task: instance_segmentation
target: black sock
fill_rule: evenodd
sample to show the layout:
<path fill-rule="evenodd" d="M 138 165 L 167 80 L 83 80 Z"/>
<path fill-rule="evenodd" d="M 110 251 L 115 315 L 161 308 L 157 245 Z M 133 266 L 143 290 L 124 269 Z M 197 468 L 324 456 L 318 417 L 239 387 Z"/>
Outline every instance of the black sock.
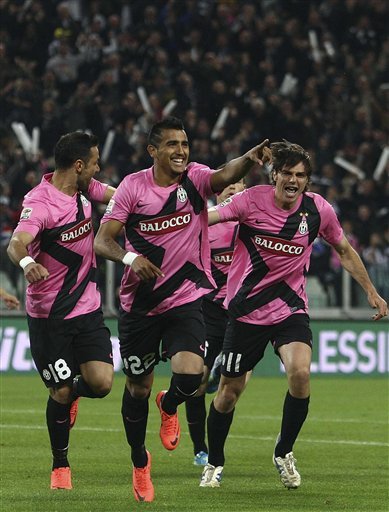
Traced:
<path fill-rule="evenodd" d="M 173 372 L 169 388 L 164 396 L 161 404 L 163 411 L 169 415 L 176 414 L 178 406 L 195 395 L 201 383 L 203 374 L 180 374 Z"/>
<path fill-rule="evenodd" d="M 209 412 L 207 423 L 208 439 L 209 453 L 208 462 L 215 466 L 223 466 L 225 461 L 224 448 L 225 442 L 233 419 L 234 409 L 229 413 L 221 413 L 216 410 L 212 401 Z"/>
<path fill-rule="evenodd" d="M 56 449 L 52 447 L 52 453 L 53 457 L 52 470 L 62 467 L 70 467 L 67 456 L 68 454 L 68 448 L 62 449 L 63 450 L 57 449 Z"/>
<path fill-rule="evenodd" d="M 95 398 L 101 398 L 103 397 L 99 394 L 95 393 L 89 386 L 86 382 L 82 375 L 77 375 L 73 380 L 73 392 L 74 398 L 80 397 Z"/>
<path fill-rule="evenodd" d="M 131 457 L 134 467 L 145 467 L 147 463 L 147 455 L 145 447 L 145 440 L 147 423 L 149 408 L 149 397 L 142 399 L 134 399 L 126 387 L 125 387 L 122 400 L 122 410 L 121 410 L 127 441 L 131 448 Z"/>
<path fill-rule="evenodd" d="M 283 411 L 283 415 L 281 427 L 281 438 L 274 451 L 275 456 L 284 458 L 286 454 L 293 450 L 293 446 L 308 414 L 309 398 L 294 398 L 288 391 L 285 397 Z"/>
<path fill-rule="evenodd" d="M 205 424 L 206 418 L 205 395 L 191 398 L 185 402 L 186 410 L 186 414 L 190 435 L 193 445 L 195 455 L 201 451 L 208 452 L 208 450 L 205 441 Z"/>
<path fill-rule="evenodd" d="M 61 404 L 53 399 L 49 396 L 46 409 L 46 419 L 49 435 L 53 457 L 53 469 L 60 467 L 68 467 L 69 463 L 67 457 L 69 441 L 70 404 Z"/>

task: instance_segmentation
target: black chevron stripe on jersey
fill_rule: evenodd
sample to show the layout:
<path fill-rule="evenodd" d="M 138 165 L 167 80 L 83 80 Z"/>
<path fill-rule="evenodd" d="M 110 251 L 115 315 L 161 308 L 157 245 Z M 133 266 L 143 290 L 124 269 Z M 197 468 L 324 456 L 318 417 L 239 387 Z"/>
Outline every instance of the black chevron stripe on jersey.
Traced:
<path fill-rule="evenodd" d="M 184 280 L 189 280 L 197 284 L 198 287 L 203 287 L 213 289 L 213 287 L 207 278 L 204 272 L 200 270 L 192 263 L 186 262 L 172 277 L 155 291 L 156 278 L 147 282 L 140 282 L 135 295 L 131 310 L 140 314 L 146 314 L 177 290 Z M 131 214 L 128 219 L 125 228 L 127 238 L 136 251 L 149 259 L 152 263 L 160 268 L 162 265 L 165 252 L 165 248 L 151 243 L 135 230 L 139 222 L 174 213 L 177 211 L 177 188 L 170 195 L 160 211 L 155 214 L 150 215 L 140 214 Z M 187 171 L 183 174 L 180 184 L 186 192 L 195 214 L 198 215 L 202 212 L 205 204 L 201 196 L 187 175 Z"/>
<path fill-rule="evenodd" d="M 149 215 L 132 213 L 128 218 L 125 228 L 127 240 L 131 243 L 135 250 L 145 256 L 154 264 L 159 267 L 161 266 L 165 251 L 163 247 L 154 245 L 149 242 L 140 234 L 135 229 L 140 221 L 150 220 L 154 218 L 159 217 L 173 213 L 176 211 L 177 191 L 173 190 L 161 210 L 155 214 Z"/>
<path fill-rule="evenodd" d="M 139 314 L 146 314 L 157 306 L 167 298 L 173 294 L 185 280 L 197 283 L 197 287 L 213 288 L 203 272 L 190 262 L 186 262 L 174 275 L 155 290 L 153 288 L 155 284 L 155 280 L 147 282 L 141 282 L 137 289 L 133 303 L 131 308 L 131 312 L 135 312 Z"/>
<path fill-rule="evenodd" d="M 234 247 L 235 241 L 239 227 L 238 223 L 234 228 L 229 247 L 218 248 L 216 249 L 211 249 L 211 272 L 216 284 L 217 288 L 205 296 L 207 299 L 212 300 L 217 294 L 220 289 L 226 284 L 228 275 L 224 273 L 212 263 L 213 256 L 224 252 L 233 251 Z"/>
<path fill-rule="evenodd" d="M 314 241 L 318 234 L 321 218 L 319 212 L 313 199 L 304 194 L 303 197 L 302 202 L 298 210 L 288 218 L 285 224 L 279 233 L 279 237 L 289 240 L 291 240 L 295 235 L 302 219 L 302 214 L 308 214 L 305 216 L 308 226 L 308 246 Z"/>
<path fill-rule="evenodd" d="M 180 182 L 180 185 L 184 188 L 187 193 L 188 199 L 190 202 L 196 215 L 200 214 L 203 210 L 205 205 L 204 199 L 201 196 L 193 183 L 188 176 L 188 171 L 185 171 L 182 175 Z"/>
<path fill-rule="evenodd" d="M 50 229 L 44 230 L 41 235 L 41 240 L 40 249 L 48 254 L 54 259 L 68 267 L 62 286 L 53 303 L 49 315 L 50 318 L 64 318 L 72 311 L 84 292 L 89 282 L 96 282 L 97 278 L 96 268 L 91 267 L 87 275 L 77 286 L 72 292 L 70 292 L 76 284 L 79 271 L 84 257 L 57 243 L 57 241 L 60 237 L 61 233 L 76 225 L 80 222 L 85 219 L 80 193 L 77 196 L 77 213 L 75 221 L 67 224 Z"/>
<path fill-rule="evenodd" d="M 209 293 L 206 296 L 207 299 L 211 300 L 215 299 L 214 298 L 217 294 L 220 288 L 226 284 L 227 280 L 227 274 L 225 274 L 212 263 L 211 264 L 211 269 L 212 275 L 216 284 L 217 288 L 213 290 Z"/>
<path fill-rule="evenodd" d="M 229 307 L 229 313 L 235 318 L 247 315 L 251 312 L 278 298 L 282 300 L 291 308 L 296 308 L 296 310 L 305 310 L 305 305 L 303 300 L 283 281 L 273 284 L 252 297 L 248 298 L 248 296 L 252 290 L 266 275 L 270 270 L 252 241 L 252 237 L 257 234 L 269 236 L 277 236 L 285 239 L 292 240 L 296 233 L 302 218 L 301 213 L 307 214 L 306 218 L 308 226 L 308 245 L 312 244 L 318 233 L 320 225 L 320 215 L 313 200 L 304 194 L 302 202 L 299 209 L 287 219 L 279 233 L 270 232 L 253 228 L 241 223 L 238 236 L 245 245 L 250 257 L 252 266 L 252 270 L 244 280 L 241 287 L 235 296 L 230 302 Z"/>

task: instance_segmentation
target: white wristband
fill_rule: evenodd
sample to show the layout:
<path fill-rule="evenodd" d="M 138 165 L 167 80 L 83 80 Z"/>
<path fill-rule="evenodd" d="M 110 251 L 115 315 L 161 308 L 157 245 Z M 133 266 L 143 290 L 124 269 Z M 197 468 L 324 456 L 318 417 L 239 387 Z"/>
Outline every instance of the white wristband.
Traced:
<path fill-rule="evenodd" d="M 126 253 L 122 259 L 122 262 L 126 265 L 131 266 L 136 257 L 140 256 L 137 253 L 131 252 L 130 251 Z"/>
<path fill-rule="evenodd" d="M 24 256 L 19 262 L 20 267 L 24 270 L 26 266 L 30 264 L 31 263 L 36 263 L 34 259 L 33 258 L 29 256 Z"/>

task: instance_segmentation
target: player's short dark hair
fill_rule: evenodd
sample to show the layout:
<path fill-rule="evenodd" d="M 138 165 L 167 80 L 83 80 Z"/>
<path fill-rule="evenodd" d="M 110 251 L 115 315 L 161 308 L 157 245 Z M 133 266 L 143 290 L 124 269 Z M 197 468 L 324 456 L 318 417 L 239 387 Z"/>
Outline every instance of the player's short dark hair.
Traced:
<path fill-rule="evenodd" d="M 91 148 L 98 146 L 99 142 L 97 136 L 80 131 L 74 131 L 66 134 L 60 137 L 54 149 L 55 169 L 62 170 L 67 169 L 72 166 L 75 161 L 79 159 L 87 163 L 91 156 Z"/>
<path fill-rule="evenodd" d="M 302 147 L 296 143 L 292 143 L 284 139 L 282 141 L 271 143 L 270 147 L 272 154 L 273 171 L 277 172 L 284 169 L 289 169 L 302 162 L 308 178 L 308 182 L 309 184 L 312 172 L 312 167 L 309 153 Z"/>
<path fill-rule="evenodd" d="M 184 125 L 181 119 L 173 116 L 170 116 L 154 124 L 151 129 L 148 136 L 148 144 L 158 147 L 159 144 L 162 139 L 162 131 L 167 129 L 180 130 L 185 131 Z"/>

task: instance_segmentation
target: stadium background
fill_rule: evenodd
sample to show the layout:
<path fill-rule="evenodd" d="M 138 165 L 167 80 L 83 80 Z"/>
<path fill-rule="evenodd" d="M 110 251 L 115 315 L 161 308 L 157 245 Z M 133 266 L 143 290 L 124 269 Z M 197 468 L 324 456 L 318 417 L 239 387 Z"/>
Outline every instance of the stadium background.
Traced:
<path fill-rule="evenodd" d="M 147 130 L 168 111 L 184 120 L 191 145 L 191 159 L 215 167 L 247 150 L 266 137 L 273 141 L 285 138 L 305 146 L 312 156 L 314 169 L 312 190 L 320 193 L 332 203 L 349 238 L 361 255 L 381 296 L 389 298 L 389 236 L 388 177 L 389 75 L 388 4 L 383 0 L 325 0 L 321 1 L 271 0 L 81 1 L 0 1 L 0 213 L 1 287 L 23 298 L 25 284 L 19 268 L 12 266 L 5 253 L 9 237 L 18 220 L 24 194 L 39 182 L 43 173 L 53 169 L 53 146 L 63 132 L 86 128 L 99 136 L 102 162 L 99 179 L 116 186 L 126 174 L 148 167 L 151 163 L 145 151 Z M 342 274 L 337 258 L 319 238 L 314 245 L 308 284 L 317 352 L 315 362 L 319 373 L 382 374 L 388 372 L 389 336 L 386 321 L 372 326 L 363 292 Z M 32 369 L 23 310 L 9 315 L 2 309 L 1 371 Z M 101 286 L 104 308 L 108 318 L 115 316 L 121 267 L 100 261 Z M 267 182 L 266 171 L 257 169 L 249 175 L 249 185 Z M 274 357 L 265 359 L 262 374 L 281 372 Z M 97 207 L 94 221 L 96 227 L 103 210 Z M 116 321 L 108 320 L 115 337 Z"/>

